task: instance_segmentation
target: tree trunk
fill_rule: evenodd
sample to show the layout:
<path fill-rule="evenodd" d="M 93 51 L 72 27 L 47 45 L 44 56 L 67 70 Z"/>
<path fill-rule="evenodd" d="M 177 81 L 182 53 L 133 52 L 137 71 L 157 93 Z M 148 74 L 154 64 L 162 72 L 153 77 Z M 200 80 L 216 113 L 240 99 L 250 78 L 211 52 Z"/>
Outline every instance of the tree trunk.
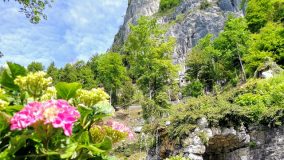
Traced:
<path fill-rule="evenodd" d="M 110 95 L 110 99 L 109 103 L 111 104 L 112 100 L 112 89 L 111 89 L 110 93 L 109 97 Z"/>
<path fill-rule="evenodd" d="M 149 95 L 150 101 L 152 98 L 152 92 L 150 82 L 149 83 Z"/>
<path fill-rule="evenodd" d="M 241 66 L 243 78 L 243 81 L 246 82 L 246 75 L 244 67 L 242 62 L 241 57 L 238 51 L 238 58 Z"/>

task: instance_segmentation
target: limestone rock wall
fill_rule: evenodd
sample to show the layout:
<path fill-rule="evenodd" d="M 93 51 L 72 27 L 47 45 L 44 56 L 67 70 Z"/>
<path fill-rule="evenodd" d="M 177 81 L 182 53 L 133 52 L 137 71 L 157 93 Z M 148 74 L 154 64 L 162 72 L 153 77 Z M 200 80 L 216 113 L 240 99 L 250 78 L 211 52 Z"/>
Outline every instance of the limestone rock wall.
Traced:
<path fill-rule="evenodd" d="M 197 121 L 198 126 L 195 130 L 186 137 L 181 140 L 181 144 L 175 146 L 175 149 L 169 150 L 166 156 L 183 155 L 183 157 L 190 158 L 190 160 L 284 160 L 284 126 L 273 128 L 262 126 L 246 127 L 242 125 L 236 128 L 232 127 L 209 127 L 206 119 L 203 118 Z M 148 156 L 148 160 L 157 160 L 164 159 L 165 154 L 160 152 L 162 152 L 163 142 L 160 142 L 158 146 L 160 148 L 153 148 L 154 152 L 149 152 Z M 159 141 L 163 141 L 162 137 Z"/>
<path fill-rule="evenodd" d="M 135 24 L 137 20 L 140 16 L 153 16 L 158 18 L 158 22 L 164 24 L 174 22 L 172 26 L 169 29 L 167 34 L 177 38 L 177 43 L 174 55 L 174 63 L 180 63 L 184 62 L 185 56 L 192 47 L 195 46 L 199 39 L 203 37 L 209 33 L 216 35 L 223 29 L 226 18 L 228 14 L 233 14 L 237 16 L 242 16 L 243 12 L 240 8 L 241 0 L 206 0 L 211 4 L 206 8 L 201 9 L 201 4 L 204 0 L 183 0 L 182 2 L 173 12 L 163 16 L 156 14 L 159 12 L 159 8 L 160 0 L 131 0 L 127 9 L 123 24 L 121 27 L 114 40 L 114 45 L 122 45 L 125 41 L 130 31 L 129 28 L 129 23 Z"/>
<path fill-rule="evenodd" d="M 243 12 L 240 8 L 241 0 L 207 0 L 211 4 L 206 8 L 201 8 L 201 5 L 205 0 L 182 0 L 181 4 L 171 13 L 162 16 L 158 13 L 159 9 L 160 0 L 130 0 L 129 3 L 124 20 L 124 24 L 121 26 L 119 31 L 115 37 L 112 49 L 118 46 L 122 46 L 130 32 L 129 23 L 135 24 L 137 20 L 140 16 L 152 16 L 158 18 L 158 22 L 162 24 L 172 24 L 167 33 L 170 36 L 175 37 L 177 41 L 174 53 L 173 54 L 173 63 L 178 64 L 184 66 L 185 59 L 191 48 L 197 44 L 198 40 L 202 38 L 209 33 L 217 36 L 219 32 L 223 29 L 228 14 L 232 14 L 238 16 L 243 16 Z M 180 79 L 183 79 L 186 68 L 182 67 L 180 68 L 184 68 L 180 71 Z"/>

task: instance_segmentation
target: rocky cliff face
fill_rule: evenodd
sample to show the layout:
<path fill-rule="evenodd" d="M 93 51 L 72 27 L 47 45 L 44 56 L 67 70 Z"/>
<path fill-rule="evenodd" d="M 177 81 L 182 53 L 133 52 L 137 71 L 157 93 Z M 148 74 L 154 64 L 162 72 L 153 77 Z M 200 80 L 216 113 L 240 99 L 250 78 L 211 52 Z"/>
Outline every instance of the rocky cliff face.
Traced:
<path fill-rule="evenodd" d="M 129 33 L 129 23 L 135 23 L 137 19 L 141 16 L 152 16 L 157 18 L 159 23 L 164 24 L 172 24 L 167 33 L 170 36 L 175 37 L 177 41 L 175 50 L 173 56 L 173 62 L 179 64 L 183 64 L 186 56 L 192 47 L 193 47 L 197 44 L 198 40 L 202 38 L 209 33 L 216 35 L 223 29 L 227 16 L 231 14 L 238 16 L 242 16 L 244 12 L 240 9 L 241 1 L 243 0 L 207 0 L 209 5 L 205 7 L 201 7 L 205 0 L 182 0 L 179 6 L 175 8 L 172 12 L 165 14 L 159 13 L 159 8 L 160 0 L 129 0 L 129 5 L 125 17 L 124 22 L 115 38 L 113 46 L 117 46 L 122 45 L 125 41 Z M 182 76 L 183 70 L 180 76 Z"/>
<path fill-rule="evenodd" d="M 232 127 L 209 127 L 206 119 L 204 118 L 197 121 L 198 127 L 186 137 L 182 138 L 180 144 L 169 147 L 164 147 L 171 145 L 165 143 L 167 138 L 161 131 L 158 145 L 151 150 L 148 155 L 148 160 L 159 160 L 171 155 L 181 155 L 190 159 L 191 160 L 284 160 L 284 127 L 272 128 L 262 126 L 244 127 L 246 126 Z"/>

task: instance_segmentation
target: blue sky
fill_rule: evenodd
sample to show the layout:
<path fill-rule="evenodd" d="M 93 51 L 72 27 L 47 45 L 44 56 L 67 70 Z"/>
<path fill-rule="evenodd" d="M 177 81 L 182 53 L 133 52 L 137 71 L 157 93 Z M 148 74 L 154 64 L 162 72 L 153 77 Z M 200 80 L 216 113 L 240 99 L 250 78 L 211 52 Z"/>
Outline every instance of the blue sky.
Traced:
<path fill-rule="evenodd" d="M 123 21 L 123 17 L 127 7 L 128 0 L 56 0 L 52 8 L 48 8 L 45 12 L 49 19 L 41 21 L 40 24 L 31 24 L 24 14 L 19 12 L 19 6 L 15 2 L 10 0 L 10 2 L 6 2 L 0 1 L 0 51 L 5 55 L 0 60 L 1 66 L 7 61 L 12 61 L 26 66 L 28 64 L 33 61 L 41 62 L 47 67 L 53 60 L 57 66 L 63 66 L 67 63 L 72 63 L 78 60 L 88 60 L 92 55 L 105 52 L 111 45 L 114 37 Z"/>

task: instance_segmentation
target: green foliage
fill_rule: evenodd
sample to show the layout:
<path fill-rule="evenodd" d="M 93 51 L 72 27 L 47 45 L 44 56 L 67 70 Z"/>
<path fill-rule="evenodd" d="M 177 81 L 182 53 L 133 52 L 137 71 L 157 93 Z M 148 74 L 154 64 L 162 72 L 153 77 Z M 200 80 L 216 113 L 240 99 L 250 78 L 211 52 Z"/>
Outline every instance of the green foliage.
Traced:
<path fill-rule="evenodd" d="M 110 103 L 105 99 L 108 99 L 108 95 L 101 89 L 94 89 L 90 91 L 86 90 L 78 90 L 82 86 L 78 83 L 71 83 L 61 82 L 56 85 L 56 91 L 54 87 L 48 87 L 51 83 L 50 78 L 45 78 L 45 72 L 33 72 L 35 73 L 30 73 L 26 76 L 19 76 L 14 80 L 22 92 L 29 92 L 23 97 L 25 105 L 30 100 L 30 96 L 38 98 L 34 100 L 42 100 L 46 101 L 52 99 L 60 98 L 68 100 L 73 103 L 80 113 L 80 118 L 78 122 L 74 123 L 72 135 L 68 137 L 63 134 L 62 130 L 56 128 L 49 124 L 44 125 L 40 120 L 25 129 L 17 131 L 12 131 L 9 129 L 11 116 L 16 112 L 20 110 L 23 106 L 17 105 L 13 94 L 8 96 L 3 89 L 0 89 L 0 159 L 84 159 L 88 159 L 92 158 L 99 159 L 111 159 L 108 155 L 114 143 L 117 143 L 127 137 L 128 133 L 121 132 L 110 127 L 106 127 L 102 130 L 98 130 L 97 136 L 105 133 L 105 136 L 99 141 L 93 141 L 91 132 L 89 132 L 92 125 L 103 123 L 103 120 L 109 116 L 113 116 L 114 110 Z M 35 90 L 41 90 L 39 92 Z"/>
<path fill-rule="evenodd" d="M 170 100 L 167 95 L 167 91 L 166 87 L 168 87 L 175 84 L 173 83 L 177 72 L 177 67 L 172 64 L 172 60 L 171 58 L 175 41 L 171 38 L 165 38 L 165 31 L 162 26 L 160 26 L 157 24 L 155 19 L 151 19 L 146 17 L 141 17 L 138 21 L 138 25 L 131 25 L 130 27 L 131 31 L 129 36 L 125 45 L 125 53 L 128 54 L 127 60 L 130 66 L 129 70 L 131 75 L 137 83 L 138 87 L 143 93 L 147 100 L 143 103 L 143 113 L 145 113 L 144 118 L 148 117 L 147 114 L 161 115 L 161 111 L 168 107 L 168 102 L 165 102 Z"/>
<path fill-rule="evenodd" d="M 174 40 L 172 39 L 165 38 L 165 30 L 160 29 L 160 26 L 157 24 L 155 19 L 150 19 L 146 17 L 142 17 L 138 20 L 138 24 L 136 26 L 130 25 L 131 32 L 126 43 L 125 50 L 126 53 L 129 54 L 128 59 L 130 66 L 130 72 L 132 76 L 136 79 L 138 85 L 141 90 L 150 97 L 154 97 L 155 94 L 162 90 L 165 85 L 168 85 L 168 82 L 174 78 L 176 71 L 176 67 L 172 63 L 171 57 L 173 50 L 174 44 Z"/>
<path fill-rule="evenodd" d="M 110 103 L 108 103 L 110 102 L 105 100 L 103 101 L 98 102 L 95 106 L 94 104 L 93 108 L 94 112 L 96 115 L 95 119 L 100 119 L 104 117 L 111 116 L 113 115 L 115 111 L 114 110 L 114 109 Z"/>
<path fill-rule="evenodd" d="M 27 73 L 26 69 L 24 67 L 14 63 L 8 62 L 7 63 L 8 67 L 4 70 L 1 76 L 1 83 L 2 87 L 3 87 L 10 90 L 19 90 L 19 88 L 14 82 L 14 81 L 17 77 L 18 76 L 25 76 Z"/>
<path fill-rule="evenodd" d="M 75 82 L 81 83 L 83 88 L 87 89 L 91 89 L 92 88 L 97 87 L 97 83 L 95 80 L 95 74 L 92 68 L 92 63 L 86 63 L 83 61 L 79 61 L 74 64 L 67 64 L 62 68 L 56 68 L 54 63 L 52 62 L 48 68 L 47 67 L 47 72 L 49 76 L 53 78 L 55 84 L 59 82 L 66 82 L 70 83 Z"/>
<path fill-rule="evenodd" d="M 135 102 L 134 97 L 135 91 L 136 93 L 135 87 L 132 83 L 131 81 L 126 81 L 125 83 L 124 81 L 124 86 L 123 84 L 120 90 L 119 89 L 118 98 L 118 105 L 124 107 L 122 108 L 126 108 L 131 105 L 131 104 Z"/>
<path fill-rule="evenodd" d="M 181 0 L 161 0 L 160 2 L 160 6 L 159 10 L 160 12 L 164 12 L 168 10 L 178 6 L 181 2 Z"/>
<path fill-rule="evenodd" d="M 180 156 L 174 156 L 166 159 L 167 160 L 189 160 L 191 159 Z"/>
<path fill-rule="evenodd" d="M 282 66 L 283 66 L 284 62 L 284 29 L 283 24 L 274 23 L 272 22 L 268 22 L 265 27 L 261 28 L 259 33 L 257 34 L 253 34 L 251 39 L 249 43 L 249 53 L 244 55 L 244 60 L 246 64 L 246 69 L 248 72 L 248 74 L 252 76 L 258 67 L 264 64 L 268 57 L 272 58 L 276 63 Z"/>
<path fill-rule="evenodd" d="M 73 82 L 75 83 L 72 83 L 60 82 L 56 84 L 57 96 L 59 99 L 63 99 L 68 100 L 75 97 L 77 90 L 81 88 L 82 87 L 81 84 L 77 83 Z"/>
<path fill-rule="evenodd" d="M 187 134 L 191 130 L 195 129 L 196 122 L 199 118 L 206 117 L 208 120 L 211 126 L 237 126 L 241 124 L 249 125 L 253 123 L 274 126 L 281 125 L 284 117 L 283 112 L 284 95 L 282 93 L 284 86 L 284 75 L 282 72 L 281 74 L 269 79 L 251 79 L 245 84 L 236 89 L 229 88 L 230 90 L 214 96 L 208 95 L 188 99 L 186 103 L 171 109 L 171 121 L 172 123 L 169 127 L 169 132 L 171 137 L 176 137 L 177 138 Z"/>
<path fill-rule="evenodd" d="M 201 2 L 200 9 L 203 10 L 209 7 L 210 7 L 210 2 L 209 4 L 208 0 L 202 0 Z"/>
<path fill-rule="evenodd" d="M 250 143 L 249 141 L 249 146 L 251 149 L 255 149 L 257 147 L 257 143 L 255 141 L 251 141 Z"/>
<path fill-rule="evenodd" d="M 51 77 L 52 77 L 53 81 L 54 85 L 55 84 L 59 82 L 59 71 L 56 67 L 54 62 L 53 62 L 48 66 L 47 71 L 47 75 Z"/>
<path fill-rule="evenodd" d="M 246 77 L 242 57 L 246 53 L 248 48 L 247 43 L 249 39 L 249 32 L 247 28 L 245 20 L 242 18 L 237 18 L 229 17 L 228 21 L 227 21 L 223 32 L 220 33 L 219 36 L 212 40 L 213 36 L 209 34 L 199 41 L 197 45 L 193 48 L 186 61 L 188 69 L 188 78 L 192 81 L 198 80 L 205 85 L 204 86 L 207 90 L 212 91 L 214 86 L 217 84 L 220 85 L 224 85 L 240 76 L 242 81 L 246 81 Z"/>
<path fill-rule="evenodd" d="M 209 139 L 209 138 L 206 132 L 202 131 L 198 133 L 198 136 L 201 140 L 204 145 L 208 145 Z"/>
<path fill-rule="evenodd" d="M 46 9 L 47 6 L 50 7 L 54 0 L 44 0 L 46 1 L 38 0 L 14 0 L 17 2 L 21 5 L 20 11 L 24 13 L 27 18 L 30 19 L 30 22 L 35 24 L 39 23 L 41 19 L 47 19 L 46 13 L 45 15 L 43 11 Z M 10 0 L 4 0 L 4 2 L 8 1 Z"/>
<path fill-rule="evenodd" d="M 251 32 L 258 32 L 261 28 L 265 26 L 268 21 L 272 20 L 275 22 L 283 22 L 284 15 L 283 13 L 284 5 L 284 1 L 282 0 L 249 0 L 247 5 L 245 18 L 246 18 L 248 22 L 248 26 Z"/>
<path fill-rule="evenodd" d="M 203 94 L 204 87 L 202 83 L 198 81 L 195 81 L 190 83 L 184 88 L 183 93 L 183 95 L 188 96 L 197 97 Z"/>
<path fill-rule="evenodd" d="M 109 92 L 112 99 L 112 102 L 117 103 L 117 90 L 121 88 L 124 82 L 128 79 L 126 71 L 126 68 L 123 66 L 122 57 L 120 54 L 116 53 L 111 53 L 111 52 L 102 55 L 98 57 L 97 62 L 97 69 L 96 67 L 97 73 L 97 81 L 102 84 L 103 84 L 104 88 Z"/>
<path fill-rule="evenodd" d="M 30 63 L 27 67 L 27 70 L 30 72 L 34 72 L 43 71 L 44 69 L 44 67 L 42 63 L 38 62 L 34 62 Z"/>

